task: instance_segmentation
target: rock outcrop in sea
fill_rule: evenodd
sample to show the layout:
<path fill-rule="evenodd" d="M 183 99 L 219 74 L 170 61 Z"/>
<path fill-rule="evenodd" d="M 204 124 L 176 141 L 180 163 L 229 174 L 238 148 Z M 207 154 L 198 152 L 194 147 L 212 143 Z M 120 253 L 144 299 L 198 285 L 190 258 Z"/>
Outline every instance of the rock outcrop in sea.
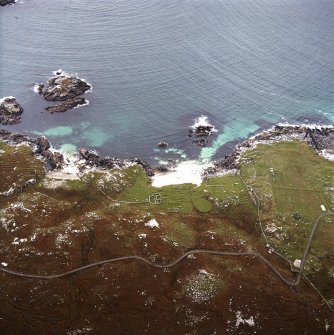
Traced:
<path fill-rule="evenodd" d="M 164 141 L 162 141 L 158 143 L 157 146 L 159 148 L 165 148 L 163 149 L 168 148 L 168 143 Z"/>
<path fill-rule="evenodd" d="M 66 100 L 59 104 L 52 106 L 46 107 L 45 109 L 52 114 L 55 113 L 64 112 L 70 109 L 72 109 L 78 106 L 82 105 L 86 105 L 87 103 L 86 99 L 82 97 L 74 97 L 76 98 L 71 98 Z"/>
<path fill-rule="evenodd" d="M 7 97 L 0 100 L 0 124 L 6 125 L 11 124 L 16 124 L 20 122 L 21 122 L 21 114 L 23 113 L 23 109 L 19 103 L 18 103 L 14 97 Z"/>
<path fill-rule="evenodd" d="M 39 94 L 43 96 L 45 100 L 50 101 L 59 101 L 60 103 L 56 105 L 45 108 L 51 113 L 63 112 L 76 107 L 80 105 L 85 105 L 89 103 L 84 97 L 78 97 L 85 93 L 91 89 L 91 85 L 81 79 L 74 76 L 68 75 L 63 74 L 63 72 L 56 72 L 56 76 L 48 80 L 47 86 L 43 85 L 44 84 L 39 85 L 37 90 Z"/>
<path fill-rule="evenodd" d="M 195 123 L 189 131 L 188 134 L 189 137 L 196 137 L 191 142 L 201 147 L 207 146 L 208 142 L 208 137 L 213 134 L 216 130 L 214 126 L 208 122 L 208 117 L 203 115 L 201 116 L 195 120 Z"/>
<path fill-rule="evenodd" d="M 17 1 L 15 0 L 0 0 L 0 6 L 12 5 L 13 4 Z"/>

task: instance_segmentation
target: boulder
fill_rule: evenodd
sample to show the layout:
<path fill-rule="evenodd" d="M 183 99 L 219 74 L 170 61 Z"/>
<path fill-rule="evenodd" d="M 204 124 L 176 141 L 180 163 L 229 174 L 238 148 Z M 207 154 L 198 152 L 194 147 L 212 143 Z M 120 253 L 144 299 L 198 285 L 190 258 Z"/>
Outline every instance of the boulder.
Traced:
<path fill-rule="evenodd" d="M 60 168 L 64 162 L 64 160 L 63 155 L 58 152 L 53 153 L 49 150 L 45 150 L 41 152 L 46 164 L 46 168 L 49 170 L 54 170 Z"/>
<path fill-rule="evenodd" d="M 158 143 L 157 146 L 159 148 L 168 148 L 168 144 L 169 143 L 162 141 Z"/>
<path fill-rule="evenodd" d="M 38 137 L 35 142 L 37 146 L 37 148 L 36 152 L 39 153 L 43 152 L 44 151 L 49 149 L 50 148 L 50 144 L 46 137 L 44 136 L 40 136 L 42 137 Z"/>
<path fill-rule="evenodd" d="M 98 154 L 93 150 L 85 149 L 86 148 L 82 148 L 78 150 L 81 157 L 85 159 L 87 162 L 92 163 L 96 163 L 100 158 Z"/>

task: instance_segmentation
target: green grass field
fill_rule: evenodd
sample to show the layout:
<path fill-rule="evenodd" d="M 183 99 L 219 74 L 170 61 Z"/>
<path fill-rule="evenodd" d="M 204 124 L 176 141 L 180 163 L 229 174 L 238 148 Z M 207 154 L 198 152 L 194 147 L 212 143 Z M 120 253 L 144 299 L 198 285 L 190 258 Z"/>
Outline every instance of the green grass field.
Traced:
<path fill-rule="evenodd" d="M 321 204 L 329 210 L 334 210 L 333 196 L 334 176 L 334 167 L 333 163 L 324 159 L 316 154 L 306 143 L 298 142 L 281 142 L 270 145 L 260 145 L 255 149 L 246 153 L 241 161 L 241 172 L 247 184 L 254 189 L 261 203 L 261 214 L 264 227 L 273 223 L 278 229 L 273 233 L 268 234 L 272 244 L 292 260 L 301 257 L 314 220 L 321 212 Z M 294 212 L 300 216 L 299 221 L 293 218 Z"/>

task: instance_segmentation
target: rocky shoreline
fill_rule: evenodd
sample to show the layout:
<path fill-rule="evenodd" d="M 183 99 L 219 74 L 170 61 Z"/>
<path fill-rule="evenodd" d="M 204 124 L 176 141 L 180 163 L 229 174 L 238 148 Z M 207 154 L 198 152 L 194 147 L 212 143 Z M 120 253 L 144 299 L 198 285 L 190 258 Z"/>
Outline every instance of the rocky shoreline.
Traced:
<path fill-rule="evenodd" d="M 14 146 L 19 145 L 26 145 L 30 147 L 34 156 L 42 160 L 46 171 L 52 171 L 64 169 L 70 164 L 75 165 L 76 169 L 80 174 L 86 171 L 95 169 L 100 170 L 109 170 L 113 168 L 122 168 L 127 166 L 130 164 L 136 164 L 141 166 L 148 176 L 154 176 L 153 168 L 146 162 L 138 158 L 123 160 L 113 157 L 105 156 L 107 157 L 101 157 L 93 150 L 85 149 L 83 148 L 79 150 L 78 157 L 71 161 L 60 152 L 52 148 L 50 143 L 47 138 L 43 136 L 35 138 L 29 136 L 11 132 L 4 129 L 0 129 L 0 141 Z"/>
<path fill-rule="evenodd" d="M 219 160 L 214 162 L 214 166 L 207 171 L 207 173 L 212 174 L 218 173 L 223 170 L 237 169 L 239 160 L 242 154 L 246 151 L 254 148 L 259 144 L 268 144 L 276 142 L 297 140 L 304 141 L 316 152 L 320 155 L 328 159 L 334 160 L 334 125 L 323 126 L 321 125 L 292 125 L 278 124 L 267 130 L 265 130 L 237 144 L 232 153 Z"/>
<path fill-rule="evenodd" d="M 141 165 L 147 175 L 151 177 L 156 174 L 167 173 L 171 171 L 166 168 L 162 169 L 158 167 L 154 167 L 138 158 L 124 160 L 114 157 L 101 157 L 96 151 L 84 148 L 80 149 L 76 158 L 70 162 L 68 158 L 61 153 L 52 148 L 47 138 L 43 136 L 35 138 L 25 135 L 14 133 L 7 130 L 0 129 L 0 140 L 11 145 L 27 145 L 32 149 L 33 155 L 42 160 L 47 171 L 61 170 L 70 164 L 74 165 L 78 173 L 83 173 L 89 170 L 109 170 L 113 168 L 122 168 L 134 164 Z M 334 159 L 334 126 L 320 126 L 292 125 L 277 125 L 272 128 L 261 132 L 252 137 L 237 144 L 232 153 L 212 163 L 212 167 L 203 170 L 204 175 L 208 174 L 211 175 L 225 173 L 229 171 L 238 169 L 238 162 L 242 154 L 246 151 L 255 148 L 259 143 L 267 144 L 275 142 L 286 141 L 299 140 L 307 142 L 317 153 L 327 158 Z"/>

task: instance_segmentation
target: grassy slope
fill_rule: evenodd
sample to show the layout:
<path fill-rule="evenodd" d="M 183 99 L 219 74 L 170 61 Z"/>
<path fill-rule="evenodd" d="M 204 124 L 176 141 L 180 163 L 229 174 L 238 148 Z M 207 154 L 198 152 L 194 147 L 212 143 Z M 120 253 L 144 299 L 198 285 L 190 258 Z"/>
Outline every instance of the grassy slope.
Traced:
<path fill-rule="evenodd" d="M 167 259 L 182 250 L 196 247 L 241 250 L 246 246 L 254 249 L 262 245 L 256 225 L 256 209 L 240 177 L 236 175 L 210 178 L 199 187 L 189 184 L 156 188 L 151 186 L 149 179 L 140 167 L 134 166 L 124 170 L 115 170 L 110 174 L 92 173 L 84 176 L 81 180 L 67 181 L 61 186 L 52 190 L 42 182 L 9 199 L 2 197 L 3 215 L 7 215 L 4 209 L 11 202 L 22 201 L 32 210 L 31 214 L 7 213 L 23 224 L 29 219 L 31 233 L 42 230 L 52 247 L 57 236 L 66 234 L 73 243 L 67 243 L 65 249 L 68 255 L 78 253 L 82 248 L 82 243 L 94 243 L 84 237 L 86 233 L 70 233 L 74 229 L 96 235 L 99 240 L 91 260 L 109 257 L 113 255 L 138 253 L 143 244 L 138 238 L 138 234 L 147 233 L 148 245 L 144 251 L 145 255 L 163 254 Z M 271 242 L 275 246 L 292 260 L 301 256 L 314 218 L 320 213 L 320 205 L 324 204 L 329 209 L 334 207 L 333 175 L 333 163 L 320 158 L 304 143 L 293 142 L 270 145 L 261 145 L 256 149 L 245 154 L 241 162 L 241 172 L 247 184 L 253 187 L 262 202 L 262 216 L 265 226 L 274 223 L 279 229 L 273 234 L 269 234 Z M 32 178 L 41 179 L 43 171 L 41 162 L 32 157 L 30 150 L 23 146 L 15 148 L 0 144 L 0 192 L 5 191 L 14 183 L 23 183 Z M 324 269 L 329 279 L 334 276 L 333 248 L 330 248 L 332 228 L 323 223 L 312 246 L 310 261 L 307 265 L 309 270 Z M 153 193 L 158 193 L 162 200 L 160 204 L 127 204 L 122 201 L 146 201 Z M 146 227 L 145 222 L 152 218 L 156 218 L 160 225 L 159 231 Z M 294 212 L 301 214 L 301 220 L 297 221 L 291 217 Z M 45 217 L 40 214 L 43 209 L 49 214 Z M 38 243 L 31 243 L 31 248 L 37 248 Z M 6 246 L 8 254 L 12 252 L 11 247 Z M 325 256 L 331 261 L 325 264 Z M 27 234 L 22 231 L 22 238 Z M 325 245 L 327 249 L 324 256 Z"/>
<path fill-rule="evenodd" d="M 271 244 L 275 247 L 292 261 L 297 258 L 301 259 L 314 219 L 322 213 L 320 205 L 324 205 L 327 210 L 334 210 L 334 164 L 320 157 L 304 143 L 296 142 L 282 142 L 269 145 L 259 145 L 256 149 L 245 154 L 241 162 L 241 172 L 247 182 L 255 191 L 261 202 L 262 221 L 265 227 L 270 227 L 273 223 L 278 228 L 275 233 L 267 233 Z M 333 216 L 322 220 L 312 245 L 306 266 L 308 273 L 313 276 L 316 281 L 321 281 L 325 288 L 328 281 L 332 281 L 334 265 L 334 249 L 330 247 L 333 243 Z M 300 220 L 295 220 L 292 215 L 297 212 L 300 216 Z M 322 280 L 316 273 L 322 271 Z M 332 297 L 334 293 L 332 289 L 328 296 Z"/>
<path fill-rule="evenodd" d="M 44 176 L 43 163 L 37 159 L 32 157 L 31 150 L 27 147 L 22 145 L 22 146 L 13 147 L 0 142 L 0 192 L 6 191 L 12 187 L 18 187 L 22 186 L 29 180 L 34 178 L 37 181 Z"/>

